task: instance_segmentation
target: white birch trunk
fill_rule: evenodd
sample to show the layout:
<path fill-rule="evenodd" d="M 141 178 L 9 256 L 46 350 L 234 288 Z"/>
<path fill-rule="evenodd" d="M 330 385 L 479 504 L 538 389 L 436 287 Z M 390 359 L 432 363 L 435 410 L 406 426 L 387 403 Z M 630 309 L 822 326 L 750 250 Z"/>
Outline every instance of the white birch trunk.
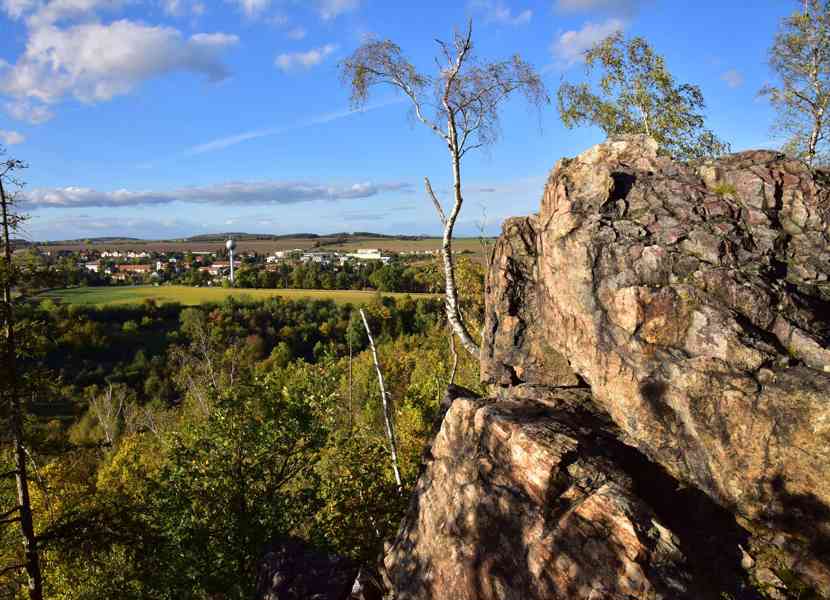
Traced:
<path fill-rule="evenodd" d="M 370 328 L 363 309 L 359 309 L 368 338 L 379 383 L 384 417 L 387 435 L 389 443 L 393 470 L 396 482 L 399 492 L 402 492 L 402 482 L 398 465 L 397 449 L 390 408 L 382 374 L 379 363 L 376 349 Z"/>

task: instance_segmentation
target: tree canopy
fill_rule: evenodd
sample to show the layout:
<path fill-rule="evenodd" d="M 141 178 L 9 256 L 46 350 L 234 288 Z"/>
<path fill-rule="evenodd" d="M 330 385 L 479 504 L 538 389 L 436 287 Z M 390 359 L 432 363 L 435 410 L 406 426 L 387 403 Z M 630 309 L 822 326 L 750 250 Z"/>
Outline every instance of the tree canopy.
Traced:
<path fill-rule="evenodd" d="M 596 125 L 609 135 L 642 133 L 653 137 L 665 152 L 679 159 L 697 159 L 716 156 L 728 152 L 729 146 L 704 127 L 705 121 L 703 111 L 705 104 L 701 89 L 697 85 L 676 83 L 662 56 L 656 54 L 647 41 L 639 37 L 627 40 L 618 32 L 602 40 L 585 54 L 586 69 L 589 76 L 597 69 L 601 74 L 596 91 L 589 83 L 573 84 L 564 82 L 558 90 L 558 106 L 563 123 L 569 128 L 585 125 Z"/>
<path fill-rule="evenodd" d="M 778 85 L 767 85 L 761 89 L 760 94 L 768 98 L 777 113 L 777 119 L 773 128 L 774 132 L 786 138 L 783 149 L 789 154 L 803 159 L 810 164 L 827 161 L 828 148 L 827 143 L 830 129 L 828 125 L 827 110 L 830 99 L 830 0 L 805 0 L 803 11 L 797 12 L 786 18 L 769 52 L 769 64 L 780 80 Z"/>

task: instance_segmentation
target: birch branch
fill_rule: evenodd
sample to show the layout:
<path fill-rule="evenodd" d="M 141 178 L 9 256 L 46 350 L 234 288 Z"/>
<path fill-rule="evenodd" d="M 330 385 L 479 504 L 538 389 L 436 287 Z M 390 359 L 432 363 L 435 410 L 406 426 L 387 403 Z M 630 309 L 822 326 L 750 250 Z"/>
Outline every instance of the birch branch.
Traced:
<path fill-rule="evenodd" d="M 390 447 L 392 461 L 392 465 L 398 490 L 402 493 L 402 482 L 398 466 L 397 449 L 393 427 L 387 395 L 374 341 L 364 310 L 360 309 L 360 314 L 367 334 L 380 387 L 384 417 L 387 435 Z"/>

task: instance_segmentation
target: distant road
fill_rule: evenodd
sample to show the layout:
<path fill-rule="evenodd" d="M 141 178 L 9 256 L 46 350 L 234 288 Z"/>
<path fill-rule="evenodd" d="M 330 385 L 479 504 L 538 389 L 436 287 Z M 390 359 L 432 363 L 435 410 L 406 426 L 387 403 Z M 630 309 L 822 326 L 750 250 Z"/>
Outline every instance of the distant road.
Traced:
<path fill-rule="evenodd" d="M 52 290 L 39 294 L 35 298 L 48 298 L 69 304 L 90 305 L 119 305 L 140 303 L 150 297 L 160 304 L 174 302 L 189 306 L 210 302 L 221 302 L 231 296 L 239 298 L 248 297 L 261 300 L 266 298 L 278 296 L 288 299 L 309 299 L 324 300 L 329 299 L 341 304 L 349 303 L 358 304 L 367 302 L 376 296 L 377 292 L 368 291 L 284 289 L 233 289 L 204 287 L 174 286 L 111 286 L 107 287 L 86 287 Z M 435 297 L 435 294 L 384 293 L 385 297 Z"/>

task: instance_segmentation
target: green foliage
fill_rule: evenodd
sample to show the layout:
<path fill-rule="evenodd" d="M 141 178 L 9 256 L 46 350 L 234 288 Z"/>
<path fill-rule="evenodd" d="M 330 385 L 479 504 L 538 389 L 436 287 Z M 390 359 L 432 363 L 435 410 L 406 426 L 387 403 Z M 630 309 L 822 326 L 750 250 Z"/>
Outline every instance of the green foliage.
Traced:
<path fill-rule="evenodd" d="M 263 381 L 242 384 L 233 392 L 218 398 L 206 420 L 186 427 L 173 437 L 169 460 L 160 473 L 153 509 L 170 546 L 176 550 L 170 558 L 183 592 L 200 590 L 207 595 L 221 593 L 226 597 L 245 598 L 250 596 L 255 578 L 255 563 L 269 538 L 294 531 L 313 509 L 314 465 L 326 435 L 324 414 L 328 398 L 304 394 L 309 391 L 270 376 Z"/>
<path fill-rule="evenodd" d="M 782 30 L 776 37 L 769 53 L 769 63 L 781 82 L 777 86 L 767 85 L 761 89 L 760 94 L 767 97 L 778 114 L 774 132 L 787 138 L 782 149 L 788 154 L 806 160 L 809 164 L 826 163 L 828 158 L 828 135 L 830 128 L 827 112 L 830 101 L 830 2 L 826 0 L 805 0 L 803 11 L 795 12 L 784 20 Z"/>
<path fill-rule="evenodd" d="M 723 196 L 734 196 L 737 192 L 736 188 L 733 184 L 726 182 L 719 182 L 713 187 L 713 191 L 716 195 Z"/>
<path fill-rule="evenodd" d="M 704 99 L 699 86 L 688 84 L 677 84 L 660 55 L 656 54 L 645 39 L 637 37 L 627 41 L 621 33 L 615 33 L 594 46 L 585 55 L 586 67 L 589 75 L 597 68 L 601 73 L 596 93 L 588 83 L 576 85 L 563 82 L 558 91 L 558 106 L 563 123 L 569 128 L 588 124 L 600 127 L 607 135 L 628 134 L 647 134 L 654 138 L 665 152 L 680 159 L 689 160 L 717 156 L 729 151 L 729 146 L 704 127 Z"/>
<path fill-rule="evenodd" d="M 362 560 L 375 560 L 400 521 L 452 364 L 439 300 L 377 297 L 364 307 L 375 336 L 392 401 L 405 494 L 400 495 L 393 477 L 374 372 L 361 322 L 353 307 L 327 302 L 307 302 L 234 300 L 195 308 L 151 304 L 103 309 L 26 304 L 21 316 L 53 333 L 43 347 L 48 360 L 31 358 L 31 365 L 41 362 L 66 375 L 61 389 L 71 403 L 61 419 L 42 424 L 39 484 L 33 495 L 43 551 L 48 596 L 65 600 L 119 598 L 248 598 L 254 581 L 254 564 L 268 540 L 292 534 L 321 548 Z M 477 364 L 461 354 L 457 382 L 472 387 L 478 386 Z M 5 558 L 19 552 L 18 538 L 0 538 L 0 554 Z M 480 286 L 480 268 L 461 279 Z M 142 323 L 133 333 L 124 334 L 124 322 Z"/>

